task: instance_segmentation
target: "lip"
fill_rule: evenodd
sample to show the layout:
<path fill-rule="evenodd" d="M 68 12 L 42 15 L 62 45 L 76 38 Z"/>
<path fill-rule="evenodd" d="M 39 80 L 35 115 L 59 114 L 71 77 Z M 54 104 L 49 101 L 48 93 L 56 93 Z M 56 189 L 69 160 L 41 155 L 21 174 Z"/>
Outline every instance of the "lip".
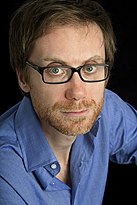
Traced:
<path fill-rule="evenodd" d="M 86 115 L 88 112 L 88 110 L 81 110 L 79 111 L 71 111 L 63 112 L 64 115 L 71 117 L 78 117 Z"/>

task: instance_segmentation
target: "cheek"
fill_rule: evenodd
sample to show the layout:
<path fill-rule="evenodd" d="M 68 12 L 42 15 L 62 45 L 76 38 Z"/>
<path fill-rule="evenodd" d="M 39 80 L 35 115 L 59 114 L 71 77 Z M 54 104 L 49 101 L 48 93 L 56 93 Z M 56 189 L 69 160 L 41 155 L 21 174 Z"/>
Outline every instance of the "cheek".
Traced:
<path fill-rule="evenodd" d="M 45 104 L 46 106 L 46 104 L 51 106 L 55 104 L 57 102 L 63 99 L 63 92 L 61 88 L 57 88 L 59 87 L 56 85 L 54 85 L 46 84 L 42 82 L 43 83 L 35 83 L 30 85 L 30 92 L 31 98 L 40 103 L 44 105 Z"/>
<path fill-rule="evenodd" d="M 104 96 L 105 87 L 105 83 L 103 82 L 96 82 L 98 83 L 94 83 L 90 84 L 89 88 L 88 89 L 88 96 L 89 98 L 93 98 L 96 102 L 100 102 L 100 98 L 101 100 Z"/>

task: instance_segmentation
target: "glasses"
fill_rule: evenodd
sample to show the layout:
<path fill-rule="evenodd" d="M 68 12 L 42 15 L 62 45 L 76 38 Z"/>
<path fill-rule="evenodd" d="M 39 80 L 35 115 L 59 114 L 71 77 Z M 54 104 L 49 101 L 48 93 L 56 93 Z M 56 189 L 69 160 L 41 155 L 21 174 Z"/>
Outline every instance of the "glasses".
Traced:
<path fill-rule="evenodd" d="M 70 66 L 64 65 L 57 65 L 53 66 L 41 67 L 29 61 L 26 61 L 26 64 L 41 74 L 43 82 L 49 84 L 60 84 L 68 82 L 72 77 L 75 72 L 77 72 L 82 81 L 90 83 L 105 81 L 109 76 L 109 65 L 107 64 L 87 64 L 74 68 Z"/>

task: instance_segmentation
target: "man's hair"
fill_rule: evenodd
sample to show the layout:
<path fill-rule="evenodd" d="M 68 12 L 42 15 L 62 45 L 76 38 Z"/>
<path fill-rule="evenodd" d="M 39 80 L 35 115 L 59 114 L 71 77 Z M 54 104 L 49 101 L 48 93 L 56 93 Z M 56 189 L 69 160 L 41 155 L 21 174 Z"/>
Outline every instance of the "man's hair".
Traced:
<path fill-rule="evenodd" d="M 73 0 L 30 0 L 25 2 L 22 6 L 17 9 L 11 19 L 10 25 L 9 36 L 9 44 L 10 60 L 12 68 L 15 70 L 17 69 L 24 73 L 25 69 L 25 62 L 29 57 L 32 51 L 35 41 L 40 37 L 46 34 L 58 26 L 69 25 L 83 25 L 94 24 L 94 23 L 98 25 L 102 31 L 104 40 L 105 50 L 105 54 L 106 62 L 112 66 L 114 59 L 114 54 L 116 50 L 116 45 L 115 37 L 112 26 L 111 20 L 108 14 L 100 4 L 95 1 L 89 0 L 83 0 L 79 1 Z"/>

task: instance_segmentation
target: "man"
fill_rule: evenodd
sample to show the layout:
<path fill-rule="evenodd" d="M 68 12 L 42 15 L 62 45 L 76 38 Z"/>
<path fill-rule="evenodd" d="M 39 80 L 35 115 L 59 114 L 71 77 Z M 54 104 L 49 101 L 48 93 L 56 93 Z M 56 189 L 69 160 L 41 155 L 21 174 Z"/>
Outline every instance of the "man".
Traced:
<path fill-rule="evenodd" d="M 107 176 L 109 159 L 117 163 L 127 163 L 136 162 L 137 154 L 137 111 L 130 105 L 125 102 L 118 96 L 106 88 L 114 58 L 115 49 L 115 39 L 110 19 L 105 10 L 97 3 L 93 1 L 55 0 L 33 0 L 25 3 L 15 13 L 11 21 L 9 39 L 11 65 L 16 72 L 19 85 L 24 95 L 22 101 L 3 114 L 0 119 L 0 156 L 1 160 L 0 173 L 0 205 L 25 205 L 23 204 L 35 205 L 101 205 L 103 197 Z"/>

